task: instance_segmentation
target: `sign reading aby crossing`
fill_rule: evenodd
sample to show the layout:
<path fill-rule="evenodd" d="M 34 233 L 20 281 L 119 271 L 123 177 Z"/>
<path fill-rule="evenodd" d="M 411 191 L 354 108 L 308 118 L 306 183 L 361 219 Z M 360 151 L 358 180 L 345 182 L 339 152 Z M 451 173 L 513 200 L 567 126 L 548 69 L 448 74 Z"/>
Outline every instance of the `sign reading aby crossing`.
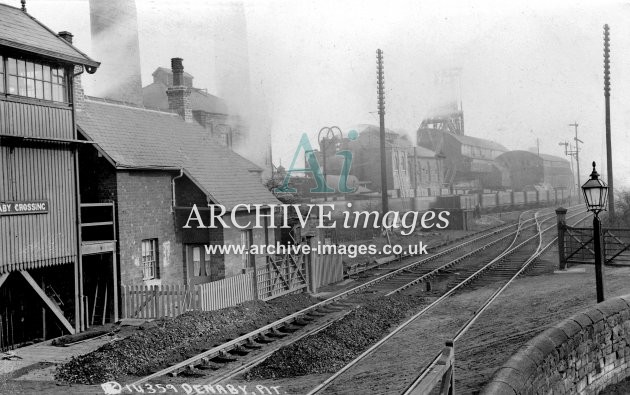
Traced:
<path fill-rule="evenodd" d="M 39 214 L 48 212 L 48 201 L 16 201 L 12 202 L 0 202 L 0 215 L 8 215 L 31 214 Z"/>

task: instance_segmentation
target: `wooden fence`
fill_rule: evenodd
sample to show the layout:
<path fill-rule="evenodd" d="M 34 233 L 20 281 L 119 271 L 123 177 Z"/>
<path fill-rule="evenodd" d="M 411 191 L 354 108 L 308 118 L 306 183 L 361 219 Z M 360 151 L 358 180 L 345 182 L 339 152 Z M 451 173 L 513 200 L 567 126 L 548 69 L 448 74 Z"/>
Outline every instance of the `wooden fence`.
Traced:
<path fill-rule="evenodd" d="M 181 285 L 146 286 L 142 285 L 134 285 L 130 286 L 122 286 L 123 318 L 150 318 L 173 317 L 187 311 L 200 309 L 200 299 L 199 288 Z"/>
<path fill-rule="evenodd" d="M 286 294 L 298 291 L 308 287 L 306 268 L 306 261 L 309 256 L 301 255 L 287 255 L 271 257 L 266 264 L 257 266 L 257 280 L 258 298 L 262 300 L 268 300 Z"/>
<path fill-rule="evenodd" d="M 210 311 L 232 306 L 241 303 L 255 299 L 254 288 L 254 281 L 253 270 L 249 269 L 247 273 L 230 277 L 217 281 L 198 285 L 201 302 L 200 306 L 202 311 Z"/>
<path fill-rule="evenodd" d="M 245 273 L 217 281 L 191 286 L 178 285 L 148 286 L 138 285 L 122 287 L 123 318 L 150 318 L 173 317 L 185 312 L 193 310 L 210 311 L 232 306 L 252 299 L 269 300 L 282 295 L 306 289 L 309 285 L 307 271 L 309 256 L 299 255 L 285 255 L 272 258 L 267 262 L 256 267 L 257 278 L 255 280 L 253 267 Z M 340 255 L 313 256 L 311 272 L 313 289 L 343 279 L 343 267 Z"/>
<path fill-rule="evenodd" d="M 310 274 L 311 276 L 310 283 L 312 292 L 316 292 L 322 286 L 338 282 L 343 280 L 344 273 L 343 272 L 343 262 L 342 260 L 343 256 L 338 254 L 327 254 L 325 255 L 314 255 L 312 262 Z"/>

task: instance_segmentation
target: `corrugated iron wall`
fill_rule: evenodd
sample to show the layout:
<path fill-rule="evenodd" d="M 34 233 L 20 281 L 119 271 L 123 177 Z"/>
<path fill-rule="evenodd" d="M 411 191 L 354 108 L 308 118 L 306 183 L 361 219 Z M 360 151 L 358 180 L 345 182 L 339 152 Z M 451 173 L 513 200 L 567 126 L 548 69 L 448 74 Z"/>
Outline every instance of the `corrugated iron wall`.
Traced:
<path fill-rule="evenodd" d="M 32 137 L 73 139 L 75 135 L 73 130 L 72 119 L 72 112 L 70 107 L 63 108 L 51 103 L 50 106 L 30 104 L 20 102 L 0 101 L 0 134 Z"/>
<path fill-rule="evenodd" d="M 77 255 L 76 207 L 74 148 L 68 144 L 29 143 L 7 140 L 2 140 L 0 147 L 0 202 L 44 200 L 48 202 L 48 212 L 39 214 L 6 215 L 0 216 L 0 273 L 41 267 L 73 262 Z M 45 137 L 70 139 L 74 138 L 71 110 L 66 108 L 45 107 L 22 103 L 0 101 L 0 134 L 22 136 Z"/>

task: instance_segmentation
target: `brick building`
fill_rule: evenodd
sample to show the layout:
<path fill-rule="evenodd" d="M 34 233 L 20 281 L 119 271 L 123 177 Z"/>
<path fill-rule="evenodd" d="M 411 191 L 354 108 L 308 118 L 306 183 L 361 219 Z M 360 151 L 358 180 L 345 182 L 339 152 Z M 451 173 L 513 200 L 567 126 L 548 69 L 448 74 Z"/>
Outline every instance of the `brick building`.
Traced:
<path fill-rule="evenodd" d="M 81 184 L 81 195 L 100 201 L 113 201 L 117 211 L 118 250 L 122 285 L 138 285 L 195 284 L 217 280 L 241 273 L 264 258 L 235 255 L 208 255 L 203 246 L 207 244 L 264 244 L 273 242 L 273 232 L 268 229 L 236 229 L 228 215 L 238 204 L 257 204 L 266 205 L 279 203 L 262 184 L 260 168 L 224 146 L 201 125 L 193 121 L 189 86 L 184 84 L 184 74 L 181 59 L 173 59 L 173 86 L 165 89 L 172 112 L 151 110 L 96 98 L 86 97 L 77 116 L 79 135 L 96 145 L 84 147 L 81 153 L 81 175 L 87 181 Z M 194 205 L 198 206 L 204 219 L 210 219 L 208 204 L 224 205 L 227 210 L 225 218 L 228 227 L 213 229 L 183 229 Z M 238 224 L 253 222 L 253 214 L 239 211 L 235 214 Z"/>
<path fill-rule="evenodd" d="M 183 72 L 181 84 L 190 90 L 189 99 L 193 119 L 199 124 L 205 127 L 210 135 L 217 138 L 224 145 L 232 147 L 234 142 L 245 138 L 246 131 L 245 126 L 239 117 L 229 114 L 227 105 L 224 100 L 207 92 L 207 90 L 194 87 L 193 82 L 194 77 L 187 72 Z M 159 66 L 152 74 L 154 82 L 142 88 L 143 102 L 144 107 L 167 111 L 173 109 L 167 94 L 168 89 L 174 86 L 173 70 Z"/>

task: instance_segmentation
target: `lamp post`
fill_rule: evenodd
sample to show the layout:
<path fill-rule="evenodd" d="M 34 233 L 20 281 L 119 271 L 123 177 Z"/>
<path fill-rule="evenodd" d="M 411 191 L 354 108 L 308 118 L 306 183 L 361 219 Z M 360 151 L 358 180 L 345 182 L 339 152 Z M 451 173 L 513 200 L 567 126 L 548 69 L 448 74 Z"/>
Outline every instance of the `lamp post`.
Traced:
<path fill-rule="evenodd" d="M 324 184 L 326 188 L 327 182 L 327 169 L 326 165 L 327 157 L 327 141 L 332 141 L 333 138 L 336 137 L 336 133 L 338 133 L 340 141 L 343 139 L 343 133 L 339 127 L 335 126 L 329 127 L 324 127 L 319 131 L 318 136 L 318 140 L 323 157 L 323 172 Z M 324 200 L 327 201 L 327 194 L 324 195 Z"/>
<path fill-rule="evenodd" d="M 588 211 L 594 212 L 593 223 L 593 233 L 595 260 L 596 288 L 597 292 L 597 303 L 604 302 L 604 293 L 602 267 L 601 238 L 601 231 L 600 220 L 598 216 L 601 211 L 606 210 L 606 206 L 608 197 L 608 188 L 604 182 L 599 179 L 599 175 L 595 169 L 596 163 L 592 162 L 593 170 L 588 181 L 582 185 L 584 199 Z"/>

